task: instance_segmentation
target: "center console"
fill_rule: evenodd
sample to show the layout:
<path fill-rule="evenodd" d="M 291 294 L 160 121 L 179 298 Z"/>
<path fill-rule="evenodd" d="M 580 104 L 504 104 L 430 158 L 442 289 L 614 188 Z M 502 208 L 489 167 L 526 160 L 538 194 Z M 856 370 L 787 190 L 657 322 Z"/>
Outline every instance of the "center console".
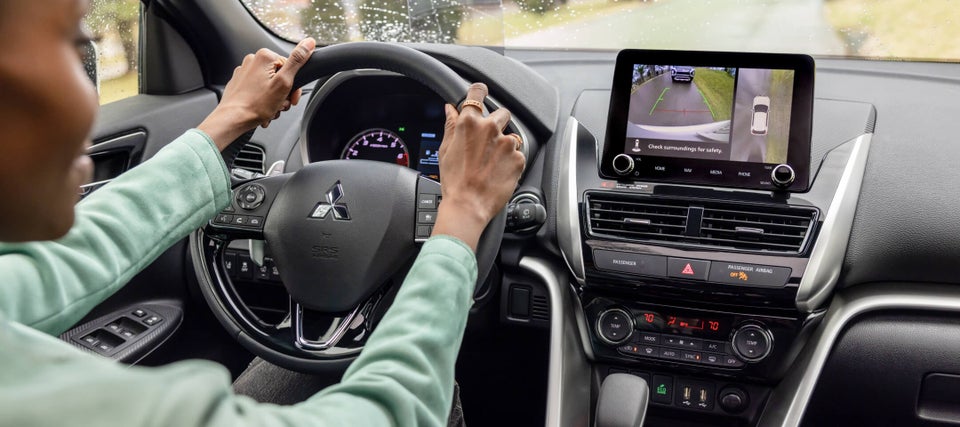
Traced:
<path fill-rule="evenodd" d="M 723 422 L 732 425 L 752 425 L 822 315 L 840 267 L 852 219 L 851 192 L 858 193 L 875 112 L 869 104 L 813 99 L 813 60 L 800 55 L 731 54 L 696 52 L 622 51 L 618 57 L 611 91 L 584 91 L 577 102 L 568 128 L 558 211 L 558 234 L 561 250 L 574 279 L 580 339 L 592 367 L 593 391 L 611 372 L 641 375 L 650 385 L 651 407 L 647 420 Z"/>

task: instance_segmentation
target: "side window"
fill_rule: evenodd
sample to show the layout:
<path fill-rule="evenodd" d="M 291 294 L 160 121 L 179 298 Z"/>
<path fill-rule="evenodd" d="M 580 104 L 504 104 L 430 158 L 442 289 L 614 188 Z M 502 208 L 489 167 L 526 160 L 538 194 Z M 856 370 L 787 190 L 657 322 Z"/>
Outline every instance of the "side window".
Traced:
<path fill-rule="evenodd" d="M 139 94 L 139 21 L 141 4 L 140 0 L 92 0 L 85 22 L 88 30 L 96 40 L 98 73 L 100 82 L 100 104 L 102 105 Z"/>

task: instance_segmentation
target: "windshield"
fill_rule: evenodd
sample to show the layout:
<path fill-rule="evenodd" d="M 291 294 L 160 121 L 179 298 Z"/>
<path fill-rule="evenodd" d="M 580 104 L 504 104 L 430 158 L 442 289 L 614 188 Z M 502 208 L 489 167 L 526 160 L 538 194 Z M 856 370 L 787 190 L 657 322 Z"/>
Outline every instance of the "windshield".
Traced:
<path fill-rule="evenodd" d="M 325 43 L 362 40 L 444 43 L 528 48 L 645 49 L 712 50 L 803 53 L 813 55 L 908 60 L 960 61 L 960 1 L 955 0 L 600 0 L 336 0 L 241 0 L 263 24 L 282 37 L 293 41 L 309 35 Z"/>

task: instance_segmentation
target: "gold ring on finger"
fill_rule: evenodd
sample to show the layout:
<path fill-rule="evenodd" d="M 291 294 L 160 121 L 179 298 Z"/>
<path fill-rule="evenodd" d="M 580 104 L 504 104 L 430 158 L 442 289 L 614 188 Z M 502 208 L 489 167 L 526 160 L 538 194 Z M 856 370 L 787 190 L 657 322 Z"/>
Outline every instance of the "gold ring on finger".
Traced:
<path fill-rule="evenodd" d="M 483 110 L 483 103 L 479 101 L 475 100 L 467 99 L 469 100 L 464 100 L 460 105 L 459 111 L 462 112 L 465 107 L 470 106 L 477 108 L 482 114 Z"/>

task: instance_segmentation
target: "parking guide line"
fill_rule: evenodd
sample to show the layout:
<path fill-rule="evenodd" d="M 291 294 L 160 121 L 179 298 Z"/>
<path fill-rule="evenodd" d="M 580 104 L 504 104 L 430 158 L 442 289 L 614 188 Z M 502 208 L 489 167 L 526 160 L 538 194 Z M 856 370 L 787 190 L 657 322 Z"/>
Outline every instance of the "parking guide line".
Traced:
<path fill-rule="evenodd" d="M 718 120 L 715 113 L 711 106 L 702 92 L 699 88 L 700 87 L 696 87 L 696 88 L 698 92 L 701 96 L 704 102 L 707 106 L 710 111 L 711 115 L 711 116 L 714 120 Z"/>
<path fill-rule="evenodd" d="M 652 115 L 657 106 L 663 99 L 665 92 L 671 88 L 667 87 L 662 90 L 662 91 L 659 97 L 655 103 L 652 107 L 649 113 L 649 116 L 653 116 Z"/>

